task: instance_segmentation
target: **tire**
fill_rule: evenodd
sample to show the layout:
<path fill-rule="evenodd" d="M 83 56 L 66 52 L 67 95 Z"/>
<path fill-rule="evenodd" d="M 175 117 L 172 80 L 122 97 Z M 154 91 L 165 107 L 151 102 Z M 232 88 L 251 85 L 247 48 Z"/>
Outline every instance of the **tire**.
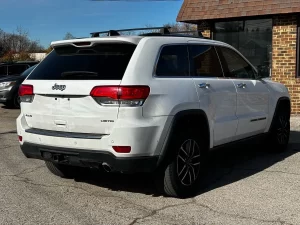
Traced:
<path fill-rule="evenodd" d="M 289 142 L 290 130 L 290 115 L 289 110 L 287 110 L 283 107 L 279 107 L 277 111 L 274 116 L 271 128 L 270 127 L 269 136 L 267 142 L 267 147 L 273 152 L 282 152 L 286 150 Z"/>
<path fill-rule="evenodd" d="M 20 107 L 20 98 L 18 94 L 15 94 L 13 98 L 13 103 L 12 104 L 14 108 L 19 109 Z"/>
<path fill-rule="evenodd" d="M 75 167 L 66 165 L 58 164 L 49 161 L 45 161 L 46 166 L 49 170 L 53 174 L 62 178 L 74 178 L 76 174 L 77 170 L 77 168 Z"/>
<path fill-rule="evenodd" d="M 19 109 L 20 107 L 20 99 L 18 94 L 15 94 L 12 99 L 8 102 L 7 101 L 6 106 L 12 109 Z"/>
<path fill-rule="evenodd" d="M 201 173 L 204 165 L 204 161 L 208 148 L 207 140 L 204 139 L 199 132 L 195 131 L 196 132 L 191 131 L 175 135 L 172 139 L 171 145 L 168 151 L 174 151 L 168 164 L 166 165 L 162 175 L 162 179 L 163 185 L 160 186 L 159 191 L 163 190 L 167 196 L 183 198 L 188 197 L 195 195 L 198 190 L 201 178 Z"/>

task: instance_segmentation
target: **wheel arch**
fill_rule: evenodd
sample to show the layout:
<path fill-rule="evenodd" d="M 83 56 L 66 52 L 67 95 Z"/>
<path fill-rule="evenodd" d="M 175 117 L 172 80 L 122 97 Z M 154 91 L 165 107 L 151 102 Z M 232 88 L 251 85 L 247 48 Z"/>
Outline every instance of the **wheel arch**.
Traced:
<path fill-rule="evenodd" d="M 273 115 L 271 123 L 269 127 L 268 131 L 270 131 L 274 125 L 274 120 L 278 112 L 278 111 L 281 107 L 285 107 L 288 108 L 289 112 L 290 115 L 291 113 L 291 102 L 289 97 L 283 96 L 285 97 L 281 97 L 277 100 Z"/>
<path fill-rule="evenodd" d="M 210 139 L 211 137 L 209 121 L 207 115 L 204 110 L 198 109 L 193 109 L 189 110 L 184 110 L 179 112 L 175 114 L 170 126 L 169 130 L 164 142 L 158 162 L 159 165 L 163 164 L 168 157 L 169 159 L 169 154 L 172 154 L 168 150 L 173 136 L 176 132 L 176 130 L 186 126 L 193 125 L 191 126 L 199 125 L 199 135 L 204 134 L 206 135 L 206 137 L 208 148 L 210 147 Z M 200 126 L 204 125 L 202 128 Z M 205 132 L 203 133 L 201 131 L 201 130 Z"/>

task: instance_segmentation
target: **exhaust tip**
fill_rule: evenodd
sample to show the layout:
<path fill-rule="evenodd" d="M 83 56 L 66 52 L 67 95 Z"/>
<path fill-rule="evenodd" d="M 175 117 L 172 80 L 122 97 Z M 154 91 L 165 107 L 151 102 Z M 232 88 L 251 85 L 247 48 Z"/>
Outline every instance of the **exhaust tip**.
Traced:
<path fill-rule="evenodd" d="M 106 163 L 102 163 L 102 165 L 103 169 L 107 172 L 111 172 L 111 170 L 112 170 L 110 165 Z"/>

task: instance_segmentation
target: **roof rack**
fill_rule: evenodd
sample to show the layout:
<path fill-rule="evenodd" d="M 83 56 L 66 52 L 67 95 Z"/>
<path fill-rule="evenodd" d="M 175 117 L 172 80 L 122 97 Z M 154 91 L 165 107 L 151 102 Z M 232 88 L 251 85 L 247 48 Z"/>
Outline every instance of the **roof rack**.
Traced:
<path fill-rule="evenodd" d="M 138 35 L 141 36 L 166 36 L 171 37 L 169 36 L 176 37 L 184 37 L 203 38 L 207 38 L 203 36 L 200 30 L 188 31 L 181 31 L 171 32 L 168 30 L 172 27 L 151 27 L 147 28 L 134 28 L 130 29 L 112 30 L 96 32 L 91 33 L 91 37 L 100 37 L 100 34 L 107 34 L 107 36 L 118 36 L 122 35 L 118 32 L 134 31 L 143 30 L 161 30 L 158 32 L 153 32 L 141 34 Z M 186 35 L 180 35 L 187 33 L 196 33 L 198 35 L 194 36 Z"/>
<path fill-rule="evenodd" d="M 205 39 L 207 38 L 203 36 L 201 32 L 202 31 L 196 30 L 194 31 L 184 31 L 170 32 L 169 34 L 155 33 L 151 33 L 141 34 L 138 36 L 167 36 L 171 37 L 169 36 L 176 37 L 184 37 L 201 38 L 205 38 Z M 197 35 L 195 36 L 185 35 L 181 35 L 186 33 L 197 33 Z"/>
<path fill-rule="evenodd" d="M 101 35 L 99 34 L 103 34 L 107 33 L 107 36 L 118 36 L 122 35 L 118 32 L 134 31 L 143 30 L 155 30 L 160 29 L 160 34 L 170 34 L 169 29 L 172 27 L 151 27 L 147 28 L 135 28 L 129 29 L 113 30 L 103 31 L 97 32 L 93 32 L 91 33 L 91 37 L 98 37 Z"/>

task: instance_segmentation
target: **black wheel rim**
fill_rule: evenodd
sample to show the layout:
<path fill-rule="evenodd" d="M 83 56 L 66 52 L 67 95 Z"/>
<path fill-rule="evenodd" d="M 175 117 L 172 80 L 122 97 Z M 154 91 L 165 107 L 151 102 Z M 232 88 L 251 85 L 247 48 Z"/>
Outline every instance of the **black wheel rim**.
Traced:
<path fill-rule="evenodd" d="M 181 183 L 185 186 L 190 186 L 195 183 L 198 177 L 200 169 L 200 159 L 201 155 L 200 148 L 198 144 L 195 140 L 191 139 L 187 139 L 189 140 L 184 141 L 180 148 L 180 149 L 177 156 L 177 175 Z"/>
<path fill-rule="evenodd" d="M 14 100 L 15 102 L 14 103 L 15 107 L 19 107 L 20 105 L 20 98 L 18 94 L 17 97 L 16 95 Z"/>
<path fill-rule="evenodd" d="M 277 137 L 277 139 L 279 144 L 284 144 L 288 143 L 290 129 L 289 131 L 289 121 L 287 116 L 279 116 L 278 119 Z"/>

